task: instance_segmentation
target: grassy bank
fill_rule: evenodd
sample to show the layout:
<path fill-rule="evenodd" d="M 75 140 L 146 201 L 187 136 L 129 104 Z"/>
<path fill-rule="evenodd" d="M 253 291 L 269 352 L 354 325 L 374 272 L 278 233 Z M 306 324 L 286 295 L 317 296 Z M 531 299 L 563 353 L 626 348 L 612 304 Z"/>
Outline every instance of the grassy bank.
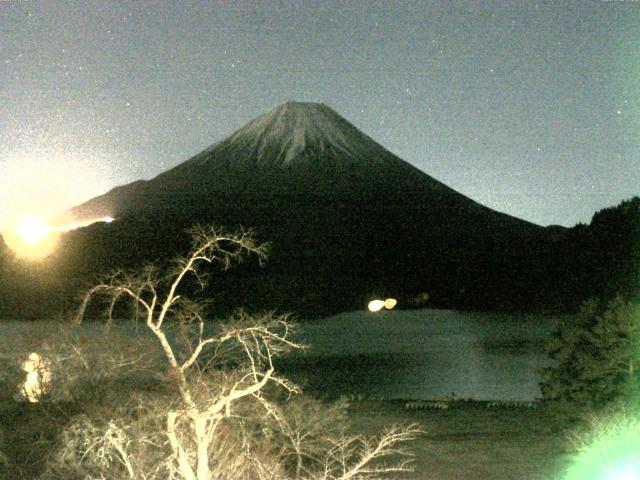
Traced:
<path fill-rule="evenodd" d="M 408 446 L 415 455 L 415 471 L 395 478 L 430 480 L 558 480 L 572 455 L 566 432 L 571 425 L 569 420 L 560 421 L 552 409 L 541 406 L 533 408 L 514 407 L 492 408 L 481 402 L 455 402 L 446 409 L 433 408 L 407 409 L 405 401 L 384 401 L 365 400 L 352 402 L 349 411 L 353 432 L 372 436 L 385 427 L 400 423 L 417 423 L 424 433 Z M 47 453 L 41 448 L 53 440 L 59 428 L 66 423 L 67 416 L 76 413 L 71 405 L 63 405 L 54 419 L 50 410 L 45 413 L 37 404 L 5 404 L 0 416 L 0 427 L 5 432 L 4 451 L 13 467 L 4 472 L 12 479 L 34 478 L 43 468 Z"/>
<path fill-rule="evenodd" d="M 415 455 L 415 471 L 402 478 L 421 480 L 555 480 L 560 479 L 572 453 L 566 432 L 572 425 L 571 421 L 560 416 L 550 407 L 538 406 L 533 408 L 504 406 L 490 409 L 488 404 L 477 402 L 455 402 L 446 409 L 431 408 L 407 409 L 404 401 L 355 401 L 350 410 L 354 430 L 371 435 L 382 427 L 397 423 L 417 423 L 424 434 L 410 446 Z"/>

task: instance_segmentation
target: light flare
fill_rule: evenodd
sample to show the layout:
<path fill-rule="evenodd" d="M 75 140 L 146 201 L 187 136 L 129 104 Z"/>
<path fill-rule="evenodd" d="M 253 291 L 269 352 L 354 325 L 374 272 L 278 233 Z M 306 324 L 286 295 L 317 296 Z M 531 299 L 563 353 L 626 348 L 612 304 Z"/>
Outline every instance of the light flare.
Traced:
<path fill-rule="evenodd" d="M 49 233 L 49 229 L 41 219 L 33 218 L 28 218 L 19 222 L 16 228 L 17 232 L 27 244 L 33 245 L 44 239 Z"/>
<path fill-rule="evenodd" d="M 640 465 L 632 465 L 622 465 L 618 468 L 608 473 L 604 480 L 640 480 Z"/>
<path fill-rule="evenodd" d="M 377 312 L 381 310 L 384 306 L 384 301 L 382 300 L 373 300 L 369 302 L 368 307 L 369 311 L 373 312 Z"/>
<path fill-rule="evenodd" d="M 22 368 L 27 374 L 26 378 L 20 392 L 23 397 L 30 403 L 36 403 L 50 390 L 50 386 L 53 376 L 51 370 L 51 362 L 41 356 L 36 352 L 31 353 L 26 361 L 22 362 Z"/>
<path fill-rule="evenodd" d="M 581 449 L 574 462 L 569 468 L 562 480 L 640 480 L 640 422 L 635 415 L 628 414 L 619 419 L 614 419 L 610 424 L 598 427 L 593 434 L 593 438 Z"/>
<path fill-rule="evenodd" d="M 115 219 L 110 216 L 103 217 L 82 222 L 78 222 L 56 227 L 50 227 L 42 220 L 38 218 L 26 218 L 18 222 L 14 228 L 1 232 L 5 242 L 8 246 L 18 257 L 29 260 L 39 260 L 44 258 L 51 254 L 54 250 L 61 234 L 73 230 L 90 225 L 97 222 L 110 223 Z"/>

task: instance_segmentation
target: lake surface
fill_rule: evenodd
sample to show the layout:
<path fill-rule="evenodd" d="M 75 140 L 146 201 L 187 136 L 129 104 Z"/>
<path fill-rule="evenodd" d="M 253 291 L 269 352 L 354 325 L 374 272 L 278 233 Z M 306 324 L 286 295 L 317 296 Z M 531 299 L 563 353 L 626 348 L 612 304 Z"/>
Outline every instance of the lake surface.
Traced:
<path fill-rule="evenodd" d="M 308 351 L 281 362 L 280 371 L 295 380 L 302 382 L 306 390 L 329 397 L 360 394 L 388 399 L 431 399 L 447 397 L 453 394 L 458 398 L 482 400 L 506 400 L 531 401 L 540 396 L 539 379 L 534 370 L 551 364 L 544 350 L 544 344 L 558 318 L 530 315 L 502 315 L 426 309 L 409 311 L 357 312 L 346 313 L 302 325 L 298 338 L 309 346 Z"/>
<path fill-rule="evenodd" d="M 325 397 L 361 395 L 392 399 L 434 399 L 448 397 L 452 394 L 461 399 L 532 401 L 540 396 L 539 379 L 534 370 L 551 364 L 544 350 L 544 344 L 559 317 L 527 315 L 504 315 L 426 309 L 409 311 L 352 312 L 301 324 L 298 340 L 310 346 L 307 351 L 289 356 L 276 364 L 279 372 L 303 385 L 305 390 Z M 6 341 L 13 335 L 21 336 L 35 327 L 45 330 L 43 324 L 16 321 L 0 323 L 0 341 Z M 84 324 L 82 328 L 102 338 L 102 322 Z M 121 327 L 133 335 L 148 334 L 143 326 L 130 325 Z"/>

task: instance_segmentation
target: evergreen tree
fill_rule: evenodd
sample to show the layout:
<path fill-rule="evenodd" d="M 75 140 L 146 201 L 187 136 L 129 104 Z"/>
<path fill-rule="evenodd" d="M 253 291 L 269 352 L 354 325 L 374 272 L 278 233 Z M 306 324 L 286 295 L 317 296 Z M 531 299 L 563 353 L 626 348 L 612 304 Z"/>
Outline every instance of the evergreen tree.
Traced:
<path fill-rule="evenodd" d="M 582 304 L 576 317 L 565 319 L 560 325 L 547 345 L 547 350 L 556 365 L 542 370 L 541 390 L 544 399 L 565 401 L 583 406 L 598 408 L 624 395 L 635 395 L 640 377 L 638 372 L 640 357 L 640 319 L 638 307 L 618 295 L 613 300 L 606 302 L 590 299 Z"/>

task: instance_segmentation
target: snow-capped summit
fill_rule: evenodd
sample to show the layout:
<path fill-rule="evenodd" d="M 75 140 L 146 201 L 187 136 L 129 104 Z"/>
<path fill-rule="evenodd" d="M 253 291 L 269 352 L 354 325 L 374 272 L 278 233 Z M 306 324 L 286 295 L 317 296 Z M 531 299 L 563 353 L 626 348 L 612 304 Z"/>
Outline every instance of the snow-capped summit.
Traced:
<path fill-rule="evenodd" d="M 337 155 L 355 158 L 368 155 L 373 151 L 383 148 L 357 129 L 342 117 L 324 104 L 295 102 L 287 102 L 252 121 L 216 147 L 222 150 L 242 149 L 259 163 L 266 162 L 272 165 L 289 165 L 297 159 L 314 155 Z"/>
<path fill-rule="evenodd" d="M 192 194 L 195 190 L 229 194 L 250 193 L 268 196 L 274 194 L 310 194 L 337 197 L 370 196 L 428 191 L 439 196 L 462 196 L 390 152 L 361 131 L 329 107 L 321 103 L 299 102 L 287 102 L 248 123 L 227 138 L 215 144 L 183 163 L 151 180 L 146 186 L 174 191 L 185 188 Z"/>
<path fill-rule="evenodd" d="M 245 125 L 226 139 L 211 146 L 178 168 L 179 170 L 216 161 L 222 158 L 235 163 L 247 163 L 252 166 L 271 167 L 289 167 L 298 163 L 319 161 L 328 166 L 333 162 L 360 164 L 374 162 L 382 157 L 388 157 L 390 153 L 325 104 L 318 103 L 290 101 L 275 108 Z"/>

